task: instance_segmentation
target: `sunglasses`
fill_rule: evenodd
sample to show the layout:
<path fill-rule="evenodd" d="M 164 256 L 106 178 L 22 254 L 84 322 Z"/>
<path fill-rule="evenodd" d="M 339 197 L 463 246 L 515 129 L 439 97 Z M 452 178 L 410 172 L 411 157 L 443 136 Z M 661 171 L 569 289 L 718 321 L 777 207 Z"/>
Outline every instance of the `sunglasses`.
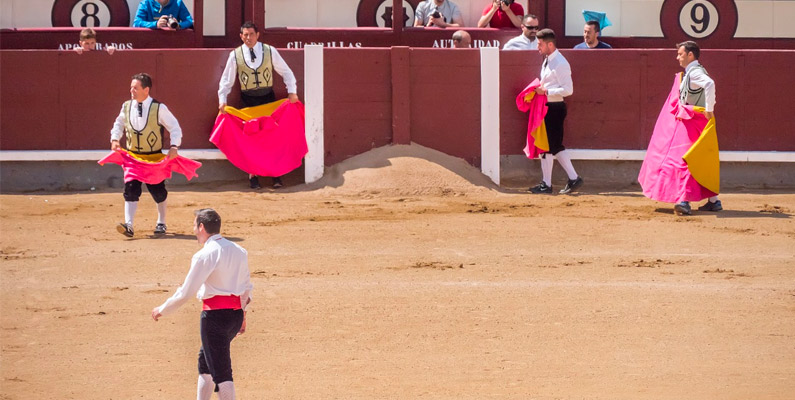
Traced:
<path fill-rule="evenodd" d="M 526 29 L 531 30 L 538 30 L 539 28 L 539 26 L 533 26 L 527 25 L 523 25 Z"/>

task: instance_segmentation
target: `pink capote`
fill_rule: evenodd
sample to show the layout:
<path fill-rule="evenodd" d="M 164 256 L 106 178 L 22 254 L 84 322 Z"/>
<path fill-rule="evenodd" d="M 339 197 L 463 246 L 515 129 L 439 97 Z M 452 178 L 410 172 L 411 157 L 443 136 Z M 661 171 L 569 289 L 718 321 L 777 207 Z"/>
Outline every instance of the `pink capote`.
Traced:
<path fill-rule="evenodd" d="M 218 114 L 210 140 L 222 151 L 230 162 L 241 170 L 253 175 L 279 177 L 299 167 L 308 150 L 305 136 L 304 107 L 300 102 L 292 103 L 285 101 L 271 115 L 244 121 L 237 117 L 229 114 Z"/>
<path fill-rule="evenodd" d="M 683 201 L 698 201 L 717 195 L 700 185 L 693 177 L 688 169 L 687 163 L 682 158 L 700 136 L 708 121 L 704 114 L 693 111 L 693 106 L 684 106 L 679 103 L 679 90 L 681 74 L 677 74 L 671 91 L 658 117 L 638 178 L 640 184 L 646 197 L 658 201 L 670 203 L 677 203 Z"/>
<path fill-rule="evenodd" d="M 527 157 L 531 159 L 537 158 L 542 154 L 548 152 L 548 148 L 544 149 L 537 147 L 532 133 L 540 128 L 543 123 L 548 108 L 546 105 L 547 95 L 535 94 L 530 102 L 526 102 L 525 98 L 528 94 L 533 93 L 536 88 L 540 87 L 540 80 L 537 78 L 518 94 L 516 98 L 516 105 L 519 110 L 525 112 L 529 111 L 529 115 L 526 144 L 523 150 Z"/>
<path fill-rule="evenodd" d="M 97 162 L 101 165 L 108 163 L 112 163 L 121 165 L 124 172 L 124 183 L 134 180 L 137 180 L 147 184 L 157 184 L 172 177 L 172 172 L 182 173 L 189 180 L 197 176 L 196 171 L 202 164 L 199 162 L 180 156 L 170 159 L 166 157 L 162 160 L 158 162 L 150 162 L 139 160 L 133 157 L 124 150 L 113 151 Z"/>

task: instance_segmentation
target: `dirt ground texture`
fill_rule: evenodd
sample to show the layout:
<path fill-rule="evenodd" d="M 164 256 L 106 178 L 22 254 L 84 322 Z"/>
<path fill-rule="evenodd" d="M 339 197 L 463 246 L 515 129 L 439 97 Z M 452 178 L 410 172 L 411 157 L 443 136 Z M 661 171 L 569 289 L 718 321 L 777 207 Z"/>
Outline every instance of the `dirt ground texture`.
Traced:
<path fill-rule="evenodd" d="M 172 294 L 184 278 L 198 245 L 191 231 L 195 208 L 216 207 L 223 219 L 222 233 L 248 250 L 254 291 L 247 332 L 233 341 L 232 353 L 238 399 L 795 399 L 795 197 L 794 193 L 729 191 L 721 195 L 725 210 L 719 213 L 696 212 L 690 217 L 676 217 L 669 205 L 648 200 L 635 189 L 616 191 L 585 185 L 579 195 L 531 195 L 521 191 L 495 187 L 465 162 L 414 146 L 395 146 L 371 151 L 331 168 L 319 183 L 256 191 L 244 188 L 245 181 L 218 185 L 191 185 L 171 189 L 168 206 L 169 235 L 159 239 L 149 237 L 156 220 L 155 205 L 145 190 L 135 220 L 136 237 L 130 240 L 117 233 L 114 226 L 124 218 L 121 191 L 7 194 L 0 196 L 1 399 L 195 399 L 200 303 L 192 300 L 175 314 L 153 323 L 149 312 Z"/>

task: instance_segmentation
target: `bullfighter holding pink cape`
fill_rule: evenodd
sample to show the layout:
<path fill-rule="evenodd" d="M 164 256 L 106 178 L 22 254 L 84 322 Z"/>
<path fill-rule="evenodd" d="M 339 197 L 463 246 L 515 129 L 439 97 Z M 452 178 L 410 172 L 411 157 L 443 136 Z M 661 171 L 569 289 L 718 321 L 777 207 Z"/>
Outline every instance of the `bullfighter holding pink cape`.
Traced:
<path fill-rule="evenodd" d="M 273 103 L 238 110 L 227 106 L 225 112 L 218 115 L 210 139 L 225 155 L 230 162 L 242 170 L 254 176 L 266 176 L 279 177 L 299 167 L 308 150 L 305 137 L 304 114 L 303 103 L 281 100 Z"/>
<path fill-rule="evenodd" d="M 715 95 L 714 81 L 708 76 L 705 69 L 698 61 L 700 50 L 695 42 L 689 41 L 678 45 L 677 59 L 686 72 L 676 75 L 673 87 L 658 117 L 638 179 L 645 196 L 655 200 L 675 204 L 674 211 L 677 215 L 691 215 L 690 201 L 708 200 L 698 211 L 722 211 L 722 205 L 717 196 L 719 192 L 719 157 L 714 115 Z"/>
<path fill-rule="evenodd" d="M 167 106 L 149 97 L 152 80 L 147 73 L 139 73 L 132 77 L 130 89 L 131 99 L 123 104 L 111 131 L 111 153 L 99 161 L 98 164 L 113 163 L 122 165 L 124 172 L 125 221 L 117 225 L 117 231 L 128 237 L 134 237 L 133 222 L 144 182 L 157 205 L 158 218 L 154 232 L 155 236 L 166 235 L 166 201 L 168 193 L 164 181 L 170 178 L 173 170 L 183 174 L 189 179 L 197 176 L 195 172 L 202 164 L 178 155 L 178 151 L 182 137 L 182 131 L 178 122 Z M 169 131 L 170 147 L 167 155 L 162 153 L 164 129 Z M 120 142 L 123 135 L 127 136 L 124 144 L 127 149 L 122 149 Z"/>

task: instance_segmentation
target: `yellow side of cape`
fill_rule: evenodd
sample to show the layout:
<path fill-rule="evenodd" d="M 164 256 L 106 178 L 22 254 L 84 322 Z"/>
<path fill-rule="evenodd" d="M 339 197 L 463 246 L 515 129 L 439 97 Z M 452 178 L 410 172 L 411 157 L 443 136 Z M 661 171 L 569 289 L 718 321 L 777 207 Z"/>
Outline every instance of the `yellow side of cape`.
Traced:
<path fill-rule="evenodd" d="M 145 154 L 139 154 L 135 153 L 125 150 L 131 157 L 140 161 L 152 163 L 157 163 L 163 160 L 167 155 L 163 153 Z"/>
<path fill-rule="evenodd" d="M 720 193 L 720 173 L 719 152 L 715 119 L 713 116 L 708 122 L 697 141 L 691 147 L 683 157 L 684 161 L 688 164 L 688 168 L 691 174 L 698 183 L 707 189 L 715 193 Z"/>
<path fill-rule="evenodd" d="M 225 111 L 229 114 L 237 117 L 245 121 L 251 120 L 252 119 L 270 115 L 284 102 L 288 99 L 281 99 L 276 101 L 258 106 L 238 109 L 228 106 L 225 107 Z"/>
<path fill-rule="evenodd" d="M 542 121 L 540 126 L 529 134 L 534 138 L 534 146 L 548 152 L 549 150 L 549 146 L 547 132 L 544 120 Z M 534 98 L 536 93 L 533 91 L 523 97 L 525 102 L 530 103 Z"/>

